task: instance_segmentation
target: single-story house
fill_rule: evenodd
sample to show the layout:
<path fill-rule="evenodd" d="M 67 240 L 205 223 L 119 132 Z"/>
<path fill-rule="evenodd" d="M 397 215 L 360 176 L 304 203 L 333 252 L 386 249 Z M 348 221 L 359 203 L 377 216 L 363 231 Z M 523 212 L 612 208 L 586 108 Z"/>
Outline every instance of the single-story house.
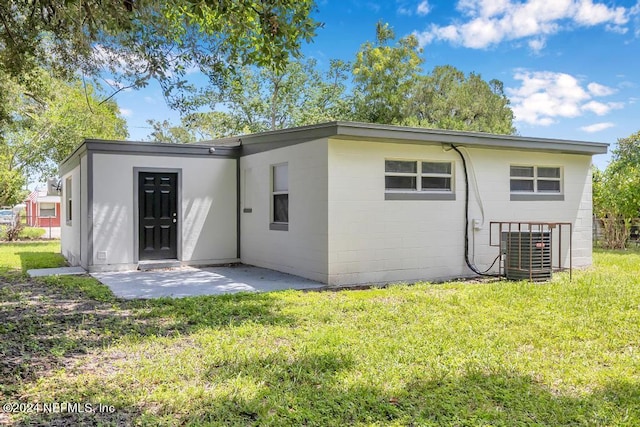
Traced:
<path fill-rule="evenodd" d="M 290 273 L 333 285 L 443 279 L 475 275 L 471 269 L 498 271 L 500 262 L 489 268 L 502 248 L 495 246 L 505 229 L 492 227 L 492 223 L 517 224 L 529 222 L 570 225 L 561 244 L 554 246 L 553 258 L 576 267 L 592 264 L 592 206 L 591 155 L 606 153 L 608 144 L 345 122 L 332 122 L 186 145 L 164 143 L 87 140 L 60 164 L 63 200 L 62 253 L 72 265 L 80 265 L 90 271 L 129 270 L 151 260 L 170 260 L 181 265 L 211 265 L 240 262 Z"/>
<path fill-rule="evenodd" d="M 27 225 L 34 227 L 60 227 L 61 204 L 61 196 L 53 193 L 47 189 L 38 189 L 31 192 L 25 201 L 25 213 Z"/>

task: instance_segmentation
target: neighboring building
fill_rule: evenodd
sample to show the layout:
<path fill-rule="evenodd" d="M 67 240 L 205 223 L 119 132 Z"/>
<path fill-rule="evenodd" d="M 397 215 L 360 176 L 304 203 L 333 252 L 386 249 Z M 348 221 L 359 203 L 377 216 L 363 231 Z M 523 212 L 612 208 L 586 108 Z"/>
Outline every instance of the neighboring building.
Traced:
<path fill-rule="evenodd" d="M 37 227 L 60 227 L 61 207 L 61 198 L 59 193 L 50 191 L 50 187 L 46 189 L 37 189 L 31 192 L 25 201 L 25 208 L 24 213 L 28 226 Z"/>
<path fill-rule="evenodd" d="M 135 269 L 144 260 L 173 260 L 183 265 L 206 265 L 241 262 L 302 276 L 333 285 L 443 279 L 473 275 L 466 261 L 486 270 L 499 253 L 490 243 L 501 238 L 490 226 L 491 221 L 570 223 L 569 234 L 553 255 L 564 264 L 572 252 L 572 266 L 588 266 L 592 260 L 591 156 L 607 152 L 607 144 L 343 122 L 334 122 L 218 140 L 207 144 L 178 144 L 87 140 L 61 164 L 63 208 L 62 252 L 70 263 L 94 271 Z"/>

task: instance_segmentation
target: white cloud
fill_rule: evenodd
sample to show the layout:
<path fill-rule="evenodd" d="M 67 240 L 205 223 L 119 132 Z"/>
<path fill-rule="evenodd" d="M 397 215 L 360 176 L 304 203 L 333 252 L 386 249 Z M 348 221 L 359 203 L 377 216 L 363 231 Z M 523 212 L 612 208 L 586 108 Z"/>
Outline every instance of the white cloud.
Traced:
<path fill-rule="evenodd" d="M 625 104 L 617 102 L 610 102 L 606 103 L 594 100 L 593 97 L 609 96 L 616 91 L 608 87 L 594 82 L 589 83 L 585 88 L 577 78 L 569 74 L 544 71 L 533 72 L 520 69 L 513 78 L 521 82 L 518 88 L 507 88 L 506 92 L 510 99 L 516 120 L 535 125 L 547 126 L 554 123 L 560 118 L 574 118 L 590 112 L 600 116 L 608 113 L 613 109 L 623 108 Z"/>
<path fill-rule="evenodd" d="M 422 16 L 426 16 L 431 11 L 431 7 L 428 0 L 420 0 L 416 2 L 416 0 L 396 0 L 397 5 L 396 13 L 400 15 L 411 16 L 415 14 Z"/>
<path fill-rule="evenodd" d="M 614 123 L 610 122 L 600 122 L 602 123 L 597 123 L 590 125 L 581 127 L 580 130 L 590 133 L 593 133 L 601 131 L 615 126 Z"/>
<path fill-rule="evenodd" d="M 582 106 L 582 110 L 592 112 L 599 116 L 605 115 L 611 111 L 612 109 L 616 109 L 623 108 L 624 104 L 611 102 L 607 104 L 596 101 L 590 101 Z"/>
<path fill-rule="evenodd" d="M 538 53 L 546 46 L 546 41 L 543 37 L 539 38 L 531 39 L 528 43 L 529 46 L 533 52 Z"/>
<path fill-rule="evenodd" d="M 416 10 L 417 14 L 421 16 L 425 16 L 430 12 L 431 8 L 427 0 L 422 0 L 418 5 Z"/>
<path fill-rule="evenodd" d="M 506 41 L 533 38 L 528 44 L 535 51 L 544 47 L 544 37 L 574 26 L 589 26 L 604 25 L 606 30 L 621 33 L 625 32 L 630 16 L 636 13 L 635 9 L 620 7 L 610 7 L 603 3 L 594 3 L 594 0 L 527 0 L 523 1 L 511 0 L 458 0 L 457 8 L 465 18 L 461 21 L 442 26 L 434 24 L 424 31 L 415 33 L 419 41 L 423 45 L 439 40 L 471 48 L 482 49 Z"/>
<path fill-rule="evenodd" d="M 588 90 L 591 94 L 595 96 L 607 96 L 612 94 L 616 92 L 616 90 L 612 88 L 593 82 L 592 82 L 587 85 Z"/>
<path fill-rule="evenodd" d="M 133 115 L 133 111 L 129 109 L 124 108 L 120 108 L 120 114 L 125 117 L 129 117 Z"/>

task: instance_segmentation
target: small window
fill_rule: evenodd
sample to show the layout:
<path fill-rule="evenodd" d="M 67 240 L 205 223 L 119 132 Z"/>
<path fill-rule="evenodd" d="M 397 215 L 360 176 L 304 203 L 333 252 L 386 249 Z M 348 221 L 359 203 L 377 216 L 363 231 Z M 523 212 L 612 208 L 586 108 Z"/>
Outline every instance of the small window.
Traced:
<path fill-rule="evenodd" d="M 390 191 L 409 191 L 432 192 L 452 192 L 452 171 L 453 167 L 451 162 L 429 162 L 385 160 L 385 190 Z"/>
<path fill-rule="evenodd" d="M 451 162 L 422 162 L 421 175 L 421 191 L 444 191 L 448 192 L 452 191 L 452 166 Z"/>
<path fill-rule="evenodd" d="M 385 163 L 385 190 L 396 190 L 413 191 L 417 189 L 418 173 L 417 166 L 418 162 L 414 161 L 403 161 L 387 160 Z"/>
<path fill-rule="evenodd" d="M 561 193 L 561 167 L 523 166 L 512 166 L 510 168 L 510 189 L 512 193 L 548 193 L 557 194 Z"/>
<path fill-rule="evenodd" d="M 39 204 L 39 217 L 44 218 L 51 218 L 56 216 L 56 214 L 55 203 L 51 203 L 43 202 Z"/>
<path fill-rule="evenodd" d="M 65 195 L 66 217 L 66 222 L 70 225 L 72 221 L 72 178 L 68 177 L 65 181 L 65 187 L 64 191 Z"/>
<path fill-rule="evenodd" d="M 285 230 L 288 228 L 283 228 L 282 225 L 286 226 L 289 222 L 288 217 L 289 196 L 288 179 L 288 163 L 277 165 L 272 166 L 272 224 L 277 226 L 270 229 L 276 229 Z"/>

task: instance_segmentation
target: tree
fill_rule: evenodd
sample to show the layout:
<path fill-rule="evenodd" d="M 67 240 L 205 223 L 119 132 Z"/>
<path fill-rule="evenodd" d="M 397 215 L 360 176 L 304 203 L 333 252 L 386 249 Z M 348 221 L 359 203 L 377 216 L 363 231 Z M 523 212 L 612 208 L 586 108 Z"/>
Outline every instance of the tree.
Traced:
<path fill-rule="evenodd" d="M 230 77 L 216 88 L 211 88 L 201 96 L 199 104 L 207 104 L 213 111 L 192 113 L 182 116 L 181 126 L 173 126 L 168 123 L 150 121 L 154 129 L 150 136 L 155 141 L 188 142 L 204 139 L 212 139 L 235 135 L 273 130 L 340 119 L 344 117 L 348 108 L 348 103 L 344 95 L 346 89 L 347 65 L 340 61 L 332 61 L 329 69 L 325 74 L 317 71 L 315 60 L 297 60 L 289 63 L 284 70 L 275 70 L 267 68 L 242 67 L 237 75 Z"/>
<path fill-rule="evenodd" d="M 116 77 L 118 91 L 124 87 L 142 87 L 152 78 L 159 79 L 167 96 L 175 106 L 185 107 L 183 97 L 174 93 L 174 89 L 182 90 L 188 87 L 184 77 L 189 68 L 196 67 L 209 76 L 214 84 L 234 69 L 234 64 L 257 64 L 281 70 L 291 54 L 297 55 L 302 41 L 310 41 L 319 25 L 309 16 L 315 5 L 314 0 L 271 0 L 267 1 L 249 0 L 169 0 L 165 1 L 145 0 L 119 0 L 113 1 L 91 0 L 39 0 L 6 2 L 0 3 L 0 71 L 18 80 L 32 70 L 42 67 L 68 80 L 80 73 L 92 76 L 108 74 Z"/>
<path fill-rule="evenodd" d="M 147 120 L 147 123 L 151 125 L 153 129 L 149 136 L 151 140 L 160 142 L 179 143 L 186 143 L 195 142 L 196 140 L 192 134 L 190 133 L 188 129 L 182 126 L 177 126 L 173 125 L 167 120 L 159 121 Z"/>
<path fill-rule="evenodd" d="M 602 221 L 605 247 L 615 249 L 623 249 L 629 237 L 632 221 L 638 217 L 640 212 L 640 131 L 625 138 L 618 139 L 618 146 L 613 151 L 612 160 L 604 172 L 593 169 L 593 207 L 596 217 Z"/>
<path fill-rule="evenodd" d="M 32 95 L 16 82 L 5 81 L 5 86 L 11 90 L 6 94 L 11 102 L 13 114 L 11 122 L 4 126 L 0 135 L 0 175 L 4 178 L 0 204 L 12 204 L 22 196 L 22 188 L 29 178 L 40 179 L 57 175 L 57 165 L 65 158 L 86 138 L 122 139 L 127 137 L 126 122 L 120 115 L 117 104 L 113 101 L 101 102 L 97 100 L 97 94 L 93 86 L 84 84 L 80 81 L 67 83 L 49 76 L 44 70 L 34 70 L 32 74 L 41 80 L 43 90 L 36 96 Z"/>
<path fill-rule="evenodd" d="M 447 129 L 511 134 L 515 132 L 513 124 L 513 114 L 503 90 L 503 84 L 498 80 L 484 81 L 479 74 L 471 73 L 467 76 L 461 71 L 450 65 L 435 67 L 430 74 L 423 75 L 421 66 L 423 62 L 416 38 L 412 35 L 401 38 L 395 45 L 391 44 L 395 37 L 393 30 L 387 25 L 379 22 L 376 27 L 376 43 L 366 42 L 361 48 L 352 67 L 354 88 L 352 100 L 354 119 L 367 122 Z"/>
<path fill-rule="evenodd" d="M 431 73 L 416 80 L 405 113 L 404 124 L 416 126 L 444 129 L 487 132 L 501 134 L 512 134 L 516 132 L 513 124 L 513 113 L 509 105 L 509 100 L 504 94 L 502 82 L 494 79 L 489 82 L 484 81 L 479 74 L 471 73 L 467 76 L 461 71 L 452 66 L 436 66 Z"/>
<path fill-rule="evenodd" d="M 405 120 L 405 105 L 416 81 L 422 71 L 421 66 L 423 60 L 419 55 L 423 52 L 418 46 L 417 39 L 412 35 L 402 38 L 394 45 L 389 45 L 395 38 L 395 34 L 388 24 L 377 22 L 376 27 L 376 43 L 367 42 L 361 46 L 352 67 L 354 88 L 353 101 L 353 119 L 373 123 L 400 124 Z"/>

